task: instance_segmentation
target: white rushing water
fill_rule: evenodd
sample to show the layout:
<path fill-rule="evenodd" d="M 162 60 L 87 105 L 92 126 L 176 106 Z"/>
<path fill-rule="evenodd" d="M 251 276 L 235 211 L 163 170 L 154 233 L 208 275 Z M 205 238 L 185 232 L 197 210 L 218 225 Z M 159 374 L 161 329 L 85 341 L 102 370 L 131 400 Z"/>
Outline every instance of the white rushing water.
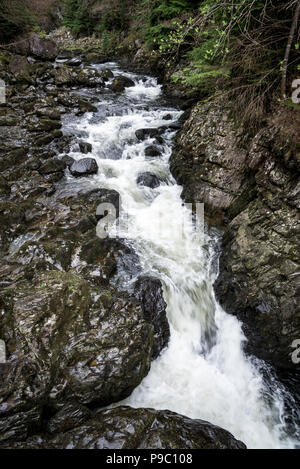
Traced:
<path fill-rule="evenodd" d="M 123 212 L 129 215 L 129 235 L 139 255 L 143 273 L 162 279 L 171 333 L 169 346 L 152 365 L 150 373 L 128 399 L 121 403 L 135 407 L 149 407 L 159 409 L 168 409 L 190 417 L 203 419 L 227 429 L 251 448 L 294 448 L 296 443 L 285 433 L 283 392 L 279 387 L 267 388 L 258 369 L 243 353 L 244 336 L 239 321 L 234 317 L 225 313 L 215 300 L 213 285 L 216 273 L 215 239 L 206 233 L 203 246 L 190 221 L 189 210 L 181 204 L 181 189 L 171 176 L 168 162 L 171 152 L 172 132 L 165 134 L 162 156 L 158 158 L 145 158 L 145 149 L 154 139 L 138 142 L 135 136 L 135 131 L 142 128 L 160 127 L 178 119 L 180 112 L 160 100 L 161 88 L 153 78 L 142 79 L 136 75 L 128 74 L 137 84 L 118 97 L 108 92 L 99 98 L 97 115 L 87 114 L 64 124 L 70 130 L 84 135 L 84 139 L 93 145 L 92 157 L 96 159 L 100 169 L 98 175 L 76 181 L 69 175 L 69 183 L 114 189 L 120 193 Z M 139 174 L 147 171 L 160 176 L 162 180 L 160 187 L 152 189 L 138 185 L 136 181 Z M 79 160 L 84 156 L 74 148 L 70 155 Z M 214 339 L 213 346 L 207 349 L 205 338 Z M 109 64 L 115 73 L 119 73 L 118 67 L 114 64 Z M 167 122 L 163 117 L 170 113 L 173 120 Z M 181 229 L 183 220 L 185 228 L 184 234 Z"/>

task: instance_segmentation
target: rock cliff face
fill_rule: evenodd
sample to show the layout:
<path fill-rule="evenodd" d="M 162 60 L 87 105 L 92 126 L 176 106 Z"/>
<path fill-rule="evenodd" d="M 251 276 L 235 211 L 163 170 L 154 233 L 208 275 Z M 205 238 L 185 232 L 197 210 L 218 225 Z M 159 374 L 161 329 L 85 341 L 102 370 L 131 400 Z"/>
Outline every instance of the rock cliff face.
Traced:
<path fill-rule="evenodd" d="M 269 122 L 252 138 L 245 143 L 245 130 L 237 126 L 230 116 L 230 105 L 218 99 L 195 106 L 177 139 L 176 147 L 171 159 L 171 167 L 174 175 L 184 188 L 183 195 L 188 202 L 197 201 L 204 202 L 207 218 L 224 230 L 222 255 L 220 262 L 220 274 L 215 286 L 218 299 L 227 311 L 236 315 L 243 320 L 246 334 L 249 339 L 247 346 L 248 351 L 282 369 L 298 370 L 291 357 L 293 340 L 300 338 L 300 313 L 296 303 L 299 293 L 299 149 L 297 131 L 300 127 L 300 116 L 293 110 L 291 128 L 296 131 L 288 136 L 283 132 L 288 126 L 289 112 L 276 123 Z"/>

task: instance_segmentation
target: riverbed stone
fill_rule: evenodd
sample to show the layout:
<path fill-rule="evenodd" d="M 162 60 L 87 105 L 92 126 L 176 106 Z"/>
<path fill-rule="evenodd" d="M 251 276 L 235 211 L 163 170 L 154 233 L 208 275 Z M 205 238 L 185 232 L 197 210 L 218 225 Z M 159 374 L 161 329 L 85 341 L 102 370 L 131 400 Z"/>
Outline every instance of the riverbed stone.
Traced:
<path fill-rule="evenodd" d="M 137 179 L 137 184 L 151 188 L 156 188 L 160 186 L 160 178 L 154 174 L 153 174 L 149 172 L 145 172 L 140 174 Z"/>
<path fill-rule="evenodd" d="M 127 87 L 131 87 L 134 86 L 134 81 L 127 77 L 123 76 L 119 76 L 115 78 L 110 86 L 110 89 L 115 92 L 119 93 L 124 91 Z"/>
<path fill-rule="evenodd" d="M 87 142 L 79 142 L 79 146 L 81 153 L 86 154 L 90 153 L 92 152 L 92 148 L 93 148 L 91 144 Z"/>
<path fill-rule="evenodd" d="M 78 177 L 90 175 L 97 174 L 99 168 L 97 163 L 95 159 L 91 158 L 84 158 L 82 159 L 74 162 L 70 168 L 70 171 L 73 176 Z"/>
<path fill-rule="evenodd" d="M 144 140 L 149 137 L 152 138 L 159 136 L 160 133 L 158 129 L 156 128 L 148 128 L 146 129 L 138 129 L 135 133 L 135 134 L 139 141 L 140 140 Z"/>
<path fill-rule="evenodd" d="M 161 156 L 161 150 L 157 147 L 153 145 L 149 146 L 145 149 L 145 156 L 148 157 L 156 157 Z"/>

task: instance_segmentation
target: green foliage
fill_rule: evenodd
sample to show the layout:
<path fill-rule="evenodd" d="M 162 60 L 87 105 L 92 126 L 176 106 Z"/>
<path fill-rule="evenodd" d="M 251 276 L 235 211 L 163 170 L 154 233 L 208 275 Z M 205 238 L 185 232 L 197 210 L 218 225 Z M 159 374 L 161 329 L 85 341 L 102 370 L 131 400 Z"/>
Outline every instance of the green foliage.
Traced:
<path fill-rule="evenodd" d="M 37 23 L 36 19 L 30 10 L 24 6 L 22 0 L 2 0 L 0 3 L 0 42 L 5 43 L 10 41 L 17 35 L 35 26 Z"/>
<path fill-rule="evenodd" d="M 85 33 L 90 34 L 93 30 L 94 26 L 94 22 L 87 4 L 86 0 L 65 0 L 65 6 L 64 25 L 70 28 L 72 32 L 76 34 Z"/>

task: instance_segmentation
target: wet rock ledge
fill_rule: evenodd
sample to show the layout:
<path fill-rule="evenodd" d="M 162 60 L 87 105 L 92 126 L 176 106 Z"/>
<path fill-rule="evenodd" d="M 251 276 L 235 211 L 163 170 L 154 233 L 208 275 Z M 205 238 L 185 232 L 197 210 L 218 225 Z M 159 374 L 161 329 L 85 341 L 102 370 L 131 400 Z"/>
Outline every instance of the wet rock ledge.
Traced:
<path fill-rule="evenodd" d="M 199 420 L 192 420 L 168 411 L 156 411 L 152 409 L 134 409 L 127 407 L 120 407 L 99 412 L 93 412 L 83 406 L 74 405 L 70 404 L 62 409 L 48 421 L 45 432 L 28 439 L 25 443 L 10 444 L 9 448 L 21 449 L 246 449 L 245 445 L 236 439 L 228 432 L 207 422 Z M 5 443 L 1 448 L 6 448 Z"/>

